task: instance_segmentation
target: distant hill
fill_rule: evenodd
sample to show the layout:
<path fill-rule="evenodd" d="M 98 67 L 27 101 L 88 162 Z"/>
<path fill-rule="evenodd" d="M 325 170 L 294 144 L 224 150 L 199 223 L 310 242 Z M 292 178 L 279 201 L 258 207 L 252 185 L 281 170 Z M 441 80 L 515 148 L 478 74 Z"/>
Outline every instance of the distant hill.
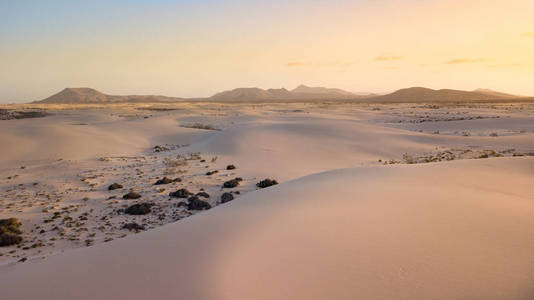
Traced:
<path fill-rule="evenodd" d="M 497 97 L 502 98 L 516 98 L 521 97 L 521 96 L 504 93 L 496 91 L 489 89 L 484 89 L 481 88 L 474 90 L 475 91 L 473 92 L 485 94 L 489 96 Z"/>
<path fill-rule="evenodd" d="M 458 102 L 481 101 L 504 101 L 513 100 L 530 101 L 534 99 L 495 91 L 487 89 L 478 89 L 474 91 L 467 91 L 447 89 L 434 90 L 429 88 L 417 87 L 402 89 L 386 95 L 364 94 L 356 94 L 339 89 L 320 87 L 310 87 L 301 85 L 291 91 L 284 88 L 276 89 L 246 88 L 238 88 L 218 93 L 208 98 L 182 98 L 153 95 L 130 95 L 122 96 L 105 94 L 91 88 L 67 88 L 43 100 L 33 102 L 36 103 L 69 104 L 113 103 L 122 102 L 144 103 L 192 101 L 236 101 L 240 102 L 269 101 L 307 101 L 340 100 L 364 102 L 389 102 L 398 103 L 421 102 Z"/>
<path fill-rule="evenodd" d="M 361 95 L 354 94 L 340 89 L 320 87 L 310 87 L 303 85 L 301 85 L 290 91 L 284 88 L 278 89 L 268 89 L 266 90 L 258 88 L 238 88 L 231 90 L 218 93 L 209 98 L 209 100 L 219 101 L 234 100 L 260 101 L 269 100 L 309 100 L 322 99 L 326 100 L 341 99 L 347 99 L 361 97 Z"/>
<path fill-rule="evenodd" d="M 181 101 L 184 99 L 171 97 L 150 95 L 136 95 L 120 96 L 104 94 L 94 89 L 82 87 L 84 88 L 66 88 L 60 92 L 40 101 L 35 101 L 34 103 L 66 104 L 78 104 L 101 103 L 128 102 L 164 102 Z"/>
<path fill-rule="evenodd" d="M 344 90 L 335 88 L 315 87 L 310 87 L 303 85 L 299 85 L 299 86 L 291 91 L 291 93 L 296 94 L 319 95 L 335 96 L 344 97 L 352 97 L 356 95 L 352 93 Z"/>
<path fill-rule="evenodd" d="M 467 91 L 447 89 L 434 90 L 432 89 L 420 87 L 413 87 L 411 88 L 401 89 L 390 94 L 366 98 L 366 100 L 372 101 L 383 102 L 449 102 L 484 101 L 499 100 L 512 99 L 516 98 L 518 99 L 523 97 L 493 91 L 491 90 L 483 90 Z"/>

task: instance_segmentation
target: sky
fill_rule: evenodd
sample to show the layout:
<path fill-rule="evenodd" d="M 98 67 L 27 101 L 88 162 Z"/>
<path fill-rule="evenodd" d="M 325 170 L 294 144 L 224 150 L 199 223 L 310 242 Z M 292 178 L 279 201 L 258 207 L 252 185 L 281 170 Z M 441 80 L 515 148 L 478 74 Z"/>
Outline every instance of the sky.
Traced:
<path fill-rule="evenodd" d="M 524 95 L 534 95 L 534 0 L 401 0 L 309 0 L 231 1 L 199 0 L 195 1 L 147 0 L 88 1 L 70 0 L 0 0 L 0 103 L 24 102 L 43 99 L 67 87 L 91 87 L 108 94 L 152 94 L 182 97 L 202 97 L 237 87 L 286 88 L 291 89 L 301 84 L 342 88 L 354 92 L 386 93 L 401 88 L 417 86 L 471 90 L 478 88 L 487 88 Z"/>

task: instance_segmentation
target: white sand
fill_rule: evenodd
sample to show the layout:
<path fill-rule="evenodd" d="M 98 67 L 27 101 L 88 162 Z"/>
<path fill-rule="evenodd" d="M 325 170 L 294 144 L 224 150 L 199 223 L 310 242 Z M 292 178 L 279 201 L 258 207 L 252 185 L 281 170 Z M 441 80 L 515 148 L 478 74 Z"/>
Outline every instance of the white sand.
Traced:
<path fill-rule="evenodd" d="M 22 221 L 26 237 L 56 242 L 41 248 L 22 250 L 12 247 L 0 248 L 0 289 L 5 299 L 148 299 L 282 299 L 429 298 L 433 299 L 472 298 L 490 299 L 532 297 L 534 273 L 534 193 L 529 184 L 534 180 L 534 157 L 506 157 L 410 165 L 383 165 L 384 160 L 402 161 L 403 153 L 425 157 L 449 150 L 466 159 L 495 151 L 499 156 L 534 152 L 534 111 L 530 105 L 519 108 L 485 106 L 431 109 L 406 105 L 381 106 L 304 104 L 218 105 L 180 105 L 182 110 L 169 112 L 140 111 L 129 106 L 110 109 L 57 111 L 50 118 L 0 121 L 0 140 L 4 145 L 0 157 L 0 218 L 17 217 Z M 180 200 L 168 201 L 167 192 L 183 186 L 198 192 L 203 187 L 213 196 L 209 203 L 216 204 L 223 180 L 243 176 L 242 195 L 232 202 L 186 218 L 190 213 L 173 205 Z M 56 232 L 41 223 L 54 211 L 72 205 L 78 205 L 72 216 L 94 209 L 78 241 L 60 240 Z M 189 162 L 184 184 L 173 184 L 160 193 L 151 183 L 165 172 L 163 159 L 198 150 L 207 163 Z M 131 187 L 142 192 L 144 200 L 155 201 L 167 218 L 157 221 L 156 216 L 126 217 L 115 212 L 129 200 L 105 200 L 111 195 L 121 195 Z M 414 123 L 413 113 L 442 118 L 458 112 L 465 116 L 483 116 L 483 119 Z M 119 228 L 125 221 L 145 222 L 150 230 L 137 234 Z M 266 177 L 276 178 L 284 184 L 255 192 L 254 183 Z M 166 143 L 190 146 L 159 154 L 151 152 L 153 145 Z M 196 122 L 215 125 L 223 131 L 208 131 L 179 127 Z M 94 230 L 101 215 L 108 215 L 112 224 L 103 232 Z M 111 194 L 105 188 L 114 181 L 126 183 L 125 189 Z M 37 225 L 47 229 L 43 237 L 30 232 Z M 84 247 L 83 242 L 93 232 L 95 246 Z M 138 156 L 142 158 L 99 160 L 108 156 Z M 205 170 L 220 169 L 218 174 L 207 179 Z M 231 162 L 239 168 L 230 172 L 222 170 Z M 498 137 L 490 137 L 484 128 L 499 132 Z M 29 257 L 25 263 L 15 263 L 21 257 Z M 44 191 L 52 197 L 35 196 Z M 219 157 L 213 164 L 208 159 L 215 156 Z M 40 210 L 52 206 L 48 214 Z M 111 236 L 115 241 L 101 243 Z M 91 179 L 80 182 L 81 175 Z M 171 224 L 175 217 L 185 218 Z M 462 137 L 461 131 L 473 133 Z"/>
<path fill-rule="evenodd" d="M 2 292 L 4 299 L 178 299 L 348 299 L 423 298 L 442 299 L 475 298 L 484 299 L 511 298 L 534 295 L 532 280 L 534 273 L 534 191 L 528 187 L 534 178 L 534 158 L 505 158 L 436 164 L 348 169 L 314 175 L 261 191 L 250 193 L 227 205 L 167 226 L 110 243 L 73 251 L 30 263 L 6 267 L 0 270 Z"/>

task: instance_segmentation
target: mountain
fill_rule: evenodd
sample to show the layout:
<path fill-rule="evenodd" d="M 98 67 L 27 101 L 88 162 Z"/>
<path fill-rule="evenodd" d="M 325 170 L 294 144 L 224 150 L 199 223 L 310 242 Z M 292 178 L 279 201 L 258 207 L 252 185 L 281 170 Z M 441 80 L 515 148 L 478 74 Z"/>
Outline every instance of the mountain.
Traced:
<path fill-rule="evenodd" d="M 455 102 L 460 101 L 475 101 L 496 100 L 500 100 L 518 98 L 522 97 L 488 90 L 483 90 L 467 91 L 447 89 L 434 90 L 432 89 L 420 87 L 414 87 L 410 88 L 401 89 L 392 93 L 381 96 L 371 97 L 365 98 L 370 101 L 387 102 L 442 102 L 451 101 Z"/>
<path fill-rule="evenodd" d="M 267 100 L 322 100 L 345 99 L 356 98 L 361 96 L 339 89 L 319 87 L 310 87 L 303 85 L 301 85 L 290 91 L 284 88 L 278 89 L 268 89 L 266 90 L 258 88 L 238 88 L 231 90 L 218 93 L 209 98 L 209 100 L 219 101 L 236 100 L 258 101 Z"/>
<path fill-rule="evenodd" d="M 299 86 L 291 91 L 294 94 L 304 94 L 321 95 L 325 95 L 332 96 L 334 95 L 342 97 L 350 97 L 355 95 L 353 93 L 339 89 L 335 88 L 315 87 L 310 87 L 303 85 L 299 85 Z"/>
<path fill-rule="evenodd" d="M 232 90 L 220 92 L 209 98 L 212 100 L 259 100 L 274 99 L 279 93 L 261 89 L 259 88 L 237 88 Z"/>
<path fill-rule="evenodd" d="M 60 92 L 40 101 L 35 101 L 35 103 L 72 104 L 102 103 L 125 102 L 163 102 L 180 101 L 184 99 L 171 97 L 150 95 L 132 95 L 124 96 L 108 95 L 91 88 L 81 87 L 83 88 L 66 88 Z"/>
<path fill-rule="evenodd" d="M 521 96 L 510 94 L 500 92 L 489 89 L 484 89 L 480 88 L 473 91 L 475 92 L 485 94 L 491 96 L 503 98 L 517 98 L 521 97 Z"/>

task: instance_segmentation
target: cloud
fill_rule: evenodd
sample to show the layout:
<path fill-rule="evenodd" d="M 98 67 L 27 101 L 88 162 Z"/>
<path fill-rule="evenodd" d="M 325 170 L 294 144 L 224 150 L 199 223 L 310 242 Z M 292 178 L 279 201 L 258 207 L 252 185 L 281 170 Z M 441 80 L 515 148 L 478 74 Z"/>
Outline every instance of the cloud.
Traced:
<path fill-rule="evenodd" d="M 526 38 L 534 38 L 534 32 L 527 32 L 529 33 L 525 33 L 521 34 L 521 37 Z"/>
<path fill-rule="evenodd" d="M 474 63 L 478 63 L 486 61 L 484 60 L 486 59 L 478 58 L 461 58 L 459 59 L 454 59 L 444 62 L 444 64 L 457 64 Z"/>
<path fill-rule="evenodd" d="M 376 61 L 389 61 L 400 60 L 404 58 L 401 56 L 380 56 L 373 59 Z"/>

